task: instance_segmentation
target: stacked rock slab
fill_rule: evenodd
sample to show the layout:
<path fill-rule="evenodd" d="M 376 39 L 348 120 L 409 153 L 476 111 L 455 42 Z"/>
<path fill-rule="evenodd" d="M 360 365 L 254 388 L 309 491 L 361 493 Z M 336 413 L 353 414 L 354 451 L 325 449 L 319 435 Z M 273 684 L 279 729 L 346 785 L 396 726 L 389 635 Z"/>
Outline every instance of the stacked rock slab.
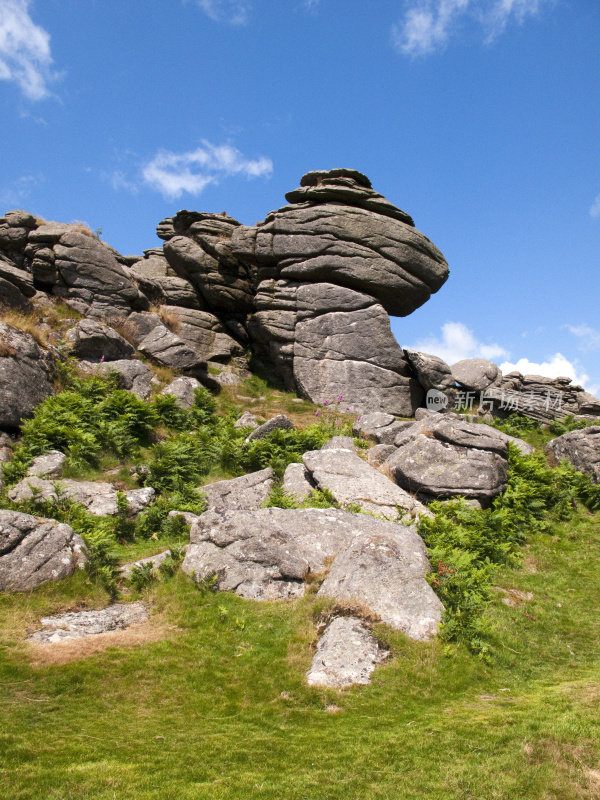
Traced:
<path fill-rule="evenodd" d="M 438 249 L 416 229 L 411 218 L 373 190 L 367 177 L 353 170 L 340 169 L 327 172 L 310 172 L 302 178 L 300 188 L 285 195 L 291 204 L 269 214 L 264 221 L 253 227 L 234 227 L 230 238 L 221 245 L 238 263 L 253 266 L 256 285 L 255 313 L 250 317 L 248 331 L 259 358 L 278 373 L 288 388 L 319 404 L 341 396 L 351 410 L 383 410 L 400 415 L 409 415 L 422 403 L 423 391 L 392 334 L 387 313 L 404 316 L 412 312 L 441 287 L 448 275 L 447 263 Z"/>

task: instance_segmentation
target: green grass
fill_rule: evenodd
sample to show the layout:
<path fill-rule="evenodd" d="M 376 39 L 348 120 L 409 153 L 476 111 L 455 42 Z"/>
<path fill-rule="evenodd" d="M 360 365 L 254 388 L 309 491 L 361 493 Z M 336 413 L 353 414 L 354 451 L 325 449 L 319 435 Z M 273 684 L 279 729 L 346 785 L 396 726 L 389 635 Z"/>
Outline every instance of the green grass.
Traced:
<path fill-rule="evenodd" d="M 111 649 L 64 664 L 32 664 L 23 636 L 42 614 L 83 605 L 102 606 L 107 597 L 82 574 L 29 594 L 0 596 L 0 795 L 20 800 L 38 798 L 161 798 L 392 798 L 597 798 L 600 763 L 600 621 L 597 611 L 600 604 L 600 515 L 581 514 L 531 538 L 522 565 L 501 570 L 495 584 L 531 592 L 534 599 L 511 609 L 502 603 L 499 591 L 485 613 L 493 629 L 495 659 L 489 666 L 460 646 L 449 648 L 439 641 L 421 645 L 378 625 L 378 633 L 392 648 L 393 658 L 375 671 L 372 685 L 343 691 L 310 689 L 303 680 L 311 659 L 316 621 L 326 605 L 312 594 L 294 603 L 253 603 L 230 595 L 201 591 L 182 574 L 150 586 L 143 594 L 152 604 L 155 624 L 165 628 L 162 640 Z M 138 545 L 120 548 L 122 560 L 143 555 Z"/>

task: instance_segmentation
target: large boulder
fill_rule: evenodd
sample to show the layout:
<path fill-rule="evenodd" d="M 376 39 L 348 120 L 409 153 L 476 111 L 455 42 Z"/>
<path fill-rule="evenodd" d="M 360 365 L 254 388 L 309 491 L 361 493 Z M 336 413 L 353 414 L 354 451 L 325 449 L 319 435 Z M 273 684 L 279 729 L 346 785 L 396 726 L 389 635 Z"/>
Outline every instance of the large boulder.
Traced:
<path fill-rule="evenodd" d="M 269 272 L 275 277 L 305 282 L 329 282 L 371 295 L 391 314 L 404 317 L 423 304 L 431 294 L 439 289 L 448 276 L 448 267 L 442 254 L 423 234 L 416 230 L 411 218 L 373 191 L 367 178 L 352 170 L 339 169 L 326 172 L 310 172 L 301 179 L 301 187 L 285 196 L 292 204 L 269 214 L 263 222 L 250 229 L 242 226 L 234 229 L 226 246 L 240 261 L 256 263 L 265 275 Z"/>
<path fill-rule="evenodd" d="M 435 390 L 445 395 L 448 403 L 443 407 L 450 409 L 454 407 L 456 396 L 456 390 L 455 379 L 449 366 L 440 357 L 404 348 L 404 354 L 419 383 L 425 391 Z"/>
<path fill-rule="evenodd" d="M 391 331 L 389 318 L 383 307 L 367 294 L 330 283 L 301 283 L 297 281 L 268 279 L 259 284 L 256 297 L 256 312 L 249 322 L 249 331 L 260 359 L 275 368 L 287 386 L 316 403 L 331 402 L 341 395 L 345 406 L 356 412 L 385 410 L 398 415 L 411 415 L 422 401 L 423 391 L 409 371 L 408 365 Z"/>
<path fill-rule="evenodd" d="M 274 473 L 270 467 L 259 471 L 247 474 L 237 478 L 215 482 L 201 487 L 201 491 L 205 494 L 209 510 L 219 512 L 239 510 L 254 510 L 262 506 L 268 498 L 274 481 Z"/>
<path fill-rule="evenodd" d="M 337 554 L 317 595 L 334 597 L 338 602 L 357 602 L 366 607 L 384 622 L 413 639 L 424 641 L 436 636 L 443 609 L 442 604 L 424 578 L 429 566 L 425 545 L 416 532 L 397 525 L 385 530 L 358 536 Z"/>
<path fill-rule="evenodd" d="M 169 306 L 165 311 L 173 321 L 173 326 L 180 338 L 204 359 L 219 362 L 227 362 L 234 356 L 243 355 L 243 348 L 225 329 L 218 318 L 212 313 L 202 310 L 173 306 Z"/>
<path fill-rule="evenodd" d="M 498 366 L 489 360 L 479 358 L 464 359 L 455 363 L 451 368 L 452 375 L 455 381 L 465 390 L 470 391 L 479 392 L 486 389 L 497 381 L 502 377 Z"/>
<path fill-rule="evenodd" d="M 414 493 L 423 501 L 461 496 L 487 502 L 505 489 L 507 484 L 508 442 L 506 435 L 487 425 L 466 422 L 463 418 L 453 414 L 431 414 L 398 435 L 395 442 L 397 448 L 380 467 L 387 474 L 408 492 Z"/>
<path fill-rule="evenodd" d="M 76 569 L 84 566 L 86 558 L 86 550 L 84 542 L 68 525 L 52 520 L 42 519 L 15 511 L 0 510 L 0 591 L 29 591 L 47 582 L 59 580 L 72 574 Z"/>
<path fill-rule="evenodd" d="M 252 269 L 238 260 L 231 252 L 227 245 L 236 229 L 243 227 L 239 222 L 226 215 L 185 211 L 180 211 L 174 217 L 163 220 L 157 227 L 157 235 L 165 240 L 164 253 L 169 265 L 177 275 L 187 280 L 194 286 L 210 309 L 241 315 L 252 310 L 253 300 L 253 280 Z"/>
<path fill-rule="evenodd" d="M 401 519 L 405 524 L 422 516 L 430 516 L 430 512 L 420 502 L 350 450 L 339 448 L 305 452 L 303 456 L 303 463 L 310 474 L 311 481 L 321 489 L 327 490 L 340 505 L 355 505 L 364 511 L 394 520 Z"/>
<path fill-rule="evenodd" d="M 22 420 L 32 415 L 36 406 L 52 393 L 51 372 L 47 355 L 37 344 L 32 336 L 0 321 L 0 429 L 14 430 L 20 426 Z"/>
<path fill-rule="evenodd" d="M 135 351 L 131 344 L 111 327 L 93 319 L 83 319 L 65 333 L 65 338 L 69 345 L 73 355 L 79 359 L 94 361 L 114 361 L 128 359 L 132 357 Z"/>
<path fill-rule="evenodd" d="M 578 470 L 590 476 L 595 483 L 600 483 L 600 426 L 596 425 L 566 433 L 550 441 L 546 447 L 545 451 L 551 464 L 558 465 L 562 459 L 566 459 Z"/>
<path fill-rule="evenodd" d="M 106 376 L 116 373 L 119 388 L 132 392 L 141 398 L 146 399 L 150 396 L 153 385 L 159 383 L 150 369 L 142 361 L 135 359 L 120 360 L 100 363 L 96 362 L 80 361 L 77 366 L 79 371 L 86 375 L 95 375 Z"/>

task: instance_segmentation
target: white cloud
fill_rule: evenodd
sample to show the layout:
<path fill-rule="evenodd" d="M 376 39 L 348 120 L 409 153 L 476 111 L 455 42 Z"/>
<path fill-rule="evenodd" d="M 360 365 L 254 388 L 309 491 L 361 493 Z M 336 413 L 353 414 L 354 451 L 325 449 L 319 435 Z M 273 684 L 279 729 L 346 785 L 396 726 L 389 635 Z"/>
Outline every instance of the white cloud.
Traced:
<path fill-rule="evenodd" d="M 402 54 L 413 56 L 425 55 L 442 48 L 461 21 L 466 18 L 473 18 L 481 24 L 485 33 L 487 43 L 502 33 L 511 21 L 522 23 L 526 17 L 537 14 L 542 5 L 553 0 L 410 0 L 403 19 L 392 28 L 393 43 Z"/>
<path fill-rule="evenodd" d="M 557 352 L 546 361 L 540 362 L 533 362 L 526 358 L 521 358 L 514 363 L 506 361 L 499 365 L 504 375 L 512 371 L 517 371 L 525 375 L 539 375 L 551 378 L 556 378 L 561 376 L 570 377 L 574 383 L 586 386 L 589 380 L 589 375 L 587 375 L 577 361 L 571 361 L 559 352 Z"/>
<path fill-rule="evenodd" d="M 0 190 L 0 212 L 19 207 L 27 198 L 30 194 L 32 189 L 40 180 L 33 175 L 25 175 L 15 180 Z"/>
<path fill-rule="evenodd" d="M 15 81 L 28 99 L 39 100 L 49 96 L 48 83 L 54 76 L 51 71 L 52 59 L 50 47 L 50 36 L 45 30 L 34 23 L 29 14 L 30 0 L 0 0 L 0 80 Z"/>
<path fill-rule="evenodd" d="M 226 22 L 233 25 L 246 25 L 249 21 L 249 17 L 252 7 L 251 3 L 246 0 L 196 0 L 197 4 L 210 19 L 219 22 Z"/>
<path fill-rule="evenodd" d="M 600 217 L 600 194 L 596 196 L 594 201 L 591 207 L 589 212 L 591 217 L 596 218 Z"/>
<path fill-rule="evenodd" d="M 459 322 L 449 322 L 442 325 L 441 338 L 429 337 L 418 341 L 409 348 L 418 351 L 436 355 L 451 365 L 460 360 L 467 358 L 485 358 L 490 360 L 508 357 L 509 353 L 502 347 L 496 343 L 488 344 L 479 341 L 467 326 Z"/>
<path fill-rule="evenodd" d="M 239 150 L 230 145 L 214 145 L 204 139 L 201 146 L 191 151 L 180 153 L 164 150 L 159 151 L 142 169 L 142 176 L 145 183 L 170 198 L 176 198 L 185 192 L 194 195 L 200 194 L 207 185 L 218 183 L 221 178 L 240 174 L 248 178 L 252 178 L 271 175 L 273 168 L 272 161 L 268 158 L 247 159 Z"/>
<path fill-rule="evenodd" d="M 586 351 L 600 349 L 600 331 L 597 330 L 586 324 L 582 324 L 577 326 L 565 326 L 571 333 L 580 339 L 580 349 Z"/>

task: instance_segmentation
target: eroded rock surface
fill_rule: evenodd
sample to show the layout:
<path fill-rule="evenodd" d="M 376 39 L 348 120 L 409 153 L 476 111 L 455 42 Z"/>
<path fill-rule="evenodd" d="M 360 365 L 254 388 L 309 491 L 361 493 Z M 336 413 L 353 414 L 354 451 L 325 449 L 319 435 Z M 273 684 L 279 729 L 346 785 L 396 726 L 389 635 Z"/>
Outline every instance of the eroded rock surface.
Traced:
<path fill-rule="evenodd" d="M 595 425 L 580 430 L 576 430 L 562 435 L 550 441 L 546 447 L 546 453 L 552 464 L 558 465 L 562 459 L 566 459 L 578 470 L 590 476 L 595 483 L 600 483 L 600 426 Z"/>
<path fill-rule="evenodd" d="M 387 657 L 388 652 L 382 648 L 372 635 L 367 624 L 357 617 L 336 617 L 330 622 L 318 643 L 311 667 L 307 675 L 307 683 L 312 686 L 342 688 L 354 684 L 370 684 L 370 677 L 375 667 Z"/>
<path fill-rule="evenodd" d="M 69 576 L 77 569 L 84 566 L 86 558 L 86 547 L 80 536 L 76 534 L 70 526 L 53 520 L 41 519 L 28 514 L 0 509 L 0 591 L 29 591 L 49 581 L 56 581 Z"/>
<path fill-rule="evenodd" d="M 42 643 L 56 643 L 69 640 L 79 639 L 122 630 L 146 622 L 148 618 L 147 606 L 141 602 L 115 604 L 103 609 L 96 609 L 58 614 L 42 618 L 41 623 L 43 627 L 28 637 L 30 641 Z"/>
<path fill-rule="evenodd" d="M 51 372 L 47 355 L 38 345 L 32 336 L 0 321 L 0 429 L 14 430 L 19 427 L 22 420 L 32 416 L 36 406 L 52 393 Z"/>
<path fill-rule="evenodd" d="M 97 516 L 114 515 L 118 512 L 117 491 L 110 483 L 87 481 L 78 481 L 69 479 L 55 480 L 47 480 L 34 476 L 23 479 L 8 492 L 9 499 L 14 502 L 28 500 L 47 500 L 55 503 L 59 497 L 63 496 L 83 505 L 90 513 Z M 141 489 L 131 490 L 124 493 L 129 505 L 130 514 L 136 514 L 152 502 L 155 495 L 154 489 L 147 487 Z"/>

